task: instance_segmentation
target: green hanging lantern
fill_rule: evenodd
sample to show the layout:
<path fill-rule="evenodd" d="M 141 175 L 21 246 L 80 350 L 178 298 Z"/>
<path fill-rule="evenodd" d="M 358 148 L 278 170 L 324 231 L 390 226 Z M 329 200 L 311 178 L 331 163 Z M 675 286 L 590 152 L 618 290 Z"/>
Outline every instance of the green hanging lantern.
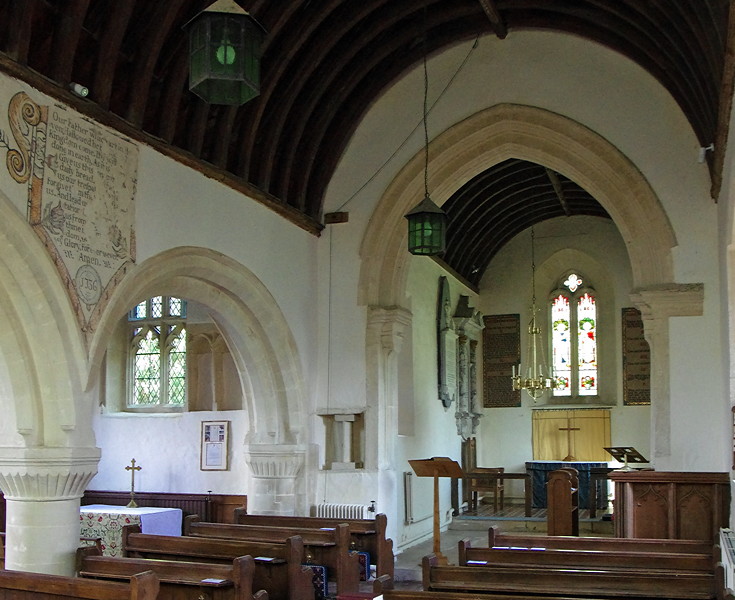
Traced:
<path fill-rule="evenodd" d="M 445 212 L 433 202 L 427 193 L 421 202 L 405 215 L 408 220 L 408 251 L 414 255 L 437 255 L 443 253 L 446 247 L 446 236 L 447 216 Z"/>
<path fill-rule="evenodd" d="M 265 32 L 258 22 L 232 0 L 218 0 L 187 23 L 189 33 L 189 62 L 190 68 L 189 89 L 209 104 L 241 105 L 260 94 L 260 68 L 261 48 Z"/>

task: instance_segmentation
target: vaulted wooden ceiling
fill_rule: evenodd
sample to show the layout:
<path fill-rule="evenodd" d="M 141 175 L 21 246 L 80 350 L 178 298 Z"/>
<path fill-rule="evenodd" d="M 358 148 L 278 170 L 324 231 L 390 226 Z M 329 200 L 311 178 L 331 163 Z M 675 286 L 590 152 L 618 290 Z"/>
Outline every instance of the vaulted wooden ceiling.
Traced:
<path fill-rule="evenodd" d="M 715 152 L 707 155 L 716 197 L 729 116 L 733 74 L 729 0 L 237 0 L 265 28 L 260 96 L 241 107 L 209 106 L 187 90 L 187 39 L 182 26 L 214 0 L 3 0 L 0 4 L 0 68 L 73 105 L 77 109 L 251 195 L 314 234 L 322 228 L 324 192 L 353 131 L 368 108 L 396 79 L 418 64 L 426 51 L 432 53 L 487 33 L 502 39 L 520 29 L 543 29 L 572 33 L 613 49 L 639 64 L 672 93 L 703 147 L 715 143 Z M 578 202 L 559 203 L 559 185 L 571 198 L 586 195 L 574 184 L 533 165 L 510 160 L 471 181 L 446 204 L 454 234 L 445 259 L 456 271 L 475 282 L 472 270 L 483 267 L 501 244 L 530 223 L 519 212 L 542 220 L 558 214 L 604 214 L 589 196 Z M 534 177 L 538 185 L 500 187 L 492 175 L 500 173 L 507 179 Z M 70 81 L 89 87 L 89 98 L 79 99 L 67 92 Z M 508 215 L 495 226 L 492 211 L 501 208 Z"/>

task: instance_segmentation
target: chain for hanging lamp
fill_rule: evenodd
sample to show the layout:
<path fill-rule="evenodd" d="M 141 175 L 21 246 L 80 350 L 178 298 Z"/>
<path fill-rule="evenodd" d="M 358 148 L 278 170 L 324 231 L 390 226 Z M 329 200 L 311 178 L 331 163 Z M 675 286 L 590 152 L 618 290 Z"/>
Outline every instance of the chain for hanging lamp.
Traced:
<path fill-rule="evenodd" d="M 533 226 L 531 232 L 531 258 L 532 280 L 532 301 L 531 312 L 528 329 L 527 350 L 525 361 L 518 365 L 518 371 L 513 365 L 512 374 L 512 390 L 517 391 L 524 390 L 535 400 L 539 398 L 549 389 L 553 388 L 553 379 L 551 371 L 546 365 L 543 348 L 544 344 L 540 328 L 537 322 L 537 315 L 540 309 L 536 306 L 535 279 L 535 234 Z"/>

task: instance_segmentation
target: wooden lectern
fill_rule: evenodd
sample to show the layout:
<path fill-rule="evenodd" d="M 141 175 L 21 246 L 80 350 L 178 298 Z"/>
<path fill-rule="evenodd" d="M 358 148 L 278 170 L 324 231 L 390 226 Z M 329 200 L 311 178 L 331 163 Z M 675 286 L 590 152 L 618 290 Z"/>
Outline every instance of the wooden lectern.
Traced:
<path fill-rule="evenodd" d="M 464 478 L 464 474 L 461 468 L 457 462 L 447 457 L 435 457 L 428 459 L 420 459 L 408 461 L 417 476 L 422 477 L 434 477 L 434 497 L 433 552 L 436 556 L 440 564 L 448 564 L 446 557 L 440 552 L 440 516 L 439 493 L 439 477 L 447 477 L 459 479 Z"/>
<path fill-rule="evenodd" d="M 628 463 L 640 464 L 644 463 L 648 463 L 647 459 L 642 456 L 634 447 L 605 447 L 604 450 L 608 452 L 616 461 L 624 463 L 624 466 L 615 471 L 629 471 L 636 470 L 632 467 L 630 467 Z"/>

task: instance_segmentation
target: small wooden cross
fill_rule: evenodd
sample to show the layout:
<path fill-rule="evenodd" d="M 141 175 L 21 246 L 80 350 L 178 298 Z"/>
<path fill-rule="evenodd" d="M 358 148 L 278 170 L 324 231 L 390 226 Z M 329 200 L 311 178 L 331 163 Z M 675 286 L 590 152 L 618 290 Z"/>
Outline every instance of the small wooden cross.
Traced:
<path fill-rule="evenodd" d="M 560 431 L 567 431 L 567 448 L 568 452 L 566 457 L 562 461 L 572 461 L 576 460 L 572 453 L 572 447 L 571 432 L 580 430 L 580 427 L 571 427 L 571 419 L 567 417 L 567 427 L 563 428 L 559 428 Z"/>
<path fill-rule="evenodd" d="M 131 471 L 131 499 L 127 506 L 129 508 L 135 508 L 138 506 L 134 499 L 135 491 L 135 471 L 140 471 L 143 467 L 136 466 L 136 462 L 134 458 L 131 461 L 131 465 L 125 467 L 125 470 Z"/>

